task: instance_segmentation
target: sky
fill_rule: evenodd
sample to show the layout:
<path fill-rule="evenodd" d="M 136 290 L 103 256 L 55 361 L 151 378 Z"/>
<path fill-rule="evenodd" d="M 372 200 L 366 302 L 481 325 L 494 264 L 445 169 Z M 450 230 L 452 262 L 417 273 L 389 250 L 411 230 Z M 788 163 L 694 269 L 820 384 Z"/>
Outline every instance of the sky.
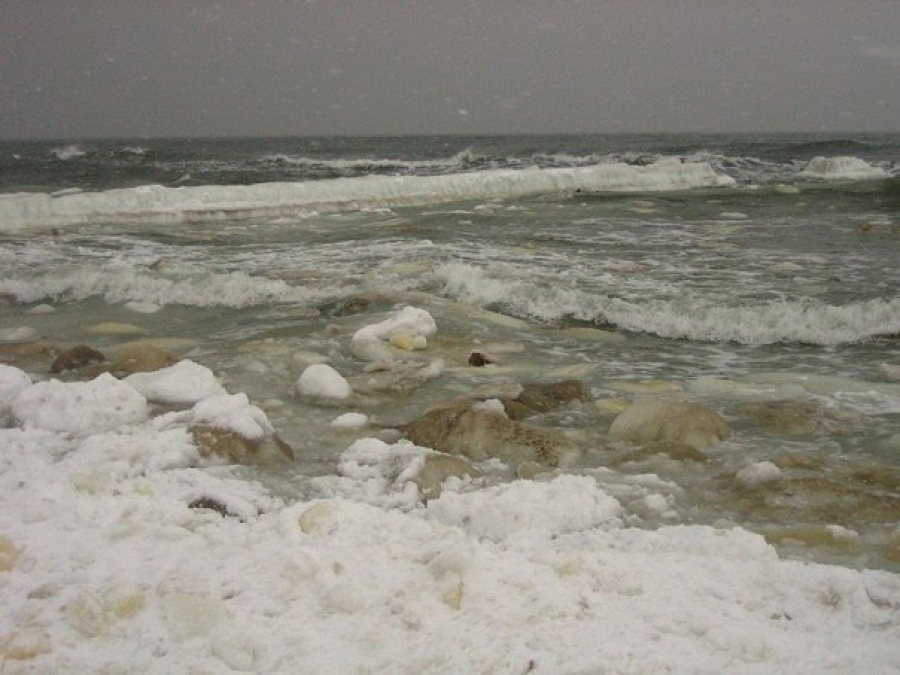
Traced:
<path fill-rule="evenodd" d="M 0 139 L 109 137 L 454 134 L 481 133 L 580 133 L 794 131 L 900 131 L 900 2 L 894 0 L 233 0 L 0 0 Z"/>

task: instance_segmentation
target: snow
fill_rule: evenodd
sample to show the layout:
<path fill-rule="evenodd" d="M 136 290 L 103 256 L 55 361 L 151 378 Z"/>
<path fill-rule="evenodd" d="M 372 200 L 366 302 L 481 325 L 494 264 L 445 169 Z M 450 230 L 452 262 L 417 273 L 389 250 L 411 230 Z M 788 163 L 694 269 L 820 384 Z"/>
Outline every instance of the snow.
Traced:
<path fill-rule="evenodd" d="M 395 312 L 388 318 L 381 322 L 365 326 L 357 331 L 351 339 L 350 350 L 358 358 L 368 361 L 393 361 L 398 352 L 416 349 L 424 349 L 427 344 L 427 338 L 435 334 L 437 330 L 436 322 L 426 310 L 410 306 L 406 306 Z"/>
<path fill-rule="evenodd" d="M 209 369 L 186 358 L 173 365 L 157 371 L 131 374 L 124 380 L 149 400 L 162 403 L 183 404 L 193 404 L 210 397 L 228 394 Z"/>
<path fill-rule="evenodd" d="M 204 464 L 187 429 L 193 423 L 224 424 L 250 436 L 271 431 L 267 418 L 244 394 L 216 395 L 198 401 L 190 411 L 149 418 L 143 395 L 107 374 L 85 383 L 28 382 L 14 369 L 0 367 L 0 396 L 13 399 L 11 425 L 0 430 L 0 651 L 4 672 L 183 673 L 472 673 L 894 673 L 900 669 L 900 575 L 783 560 L 763 538 L 738 527 L 670 526 L 649 530 L 628 526 L 623 504 L 594 476 L 562 474 L 496 485 L 448 480 L 440 496 L 424 504 L 410 479 L 431 451 L 403 441 L 393 444 L 370 438 L 355 441 L 338 460 L 338 475 L 317 478 L 315 495 L 292 500 L 273 496 L 234 467 Z M 651 505 L 660 484 L 647 477 Z M 220 503 L 226 515 L 203 504 Z M 835 528 L 835 537 L 853 536 Z"/>
<path fill-rule="evenodd" d="M 297 382 L 297 389 L 300 395 L 313 398 L 339 400 L 343 400 L 352 396 L 353 391 L 346 379 L 332 367 L 323 363 L 311 365 L 305 368 Z"/>

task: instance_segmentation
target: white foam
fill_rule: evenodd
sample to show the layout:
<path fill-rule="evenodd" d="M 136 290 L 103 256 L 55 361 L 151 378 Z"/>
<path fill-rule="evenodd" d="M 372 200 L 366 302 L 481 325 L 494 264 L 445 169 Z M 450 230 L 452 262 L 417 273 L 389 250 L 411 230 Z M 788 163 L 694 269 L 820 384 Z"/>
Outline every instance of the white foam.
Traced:
<path fill-rule="evenodd" d="M 807 300 L 752 303 L 737 305 L 715 304 L 708 296 L 683 294 L 676 299 L 631 300 L 592 293 L 560 284 L 551 285 L 522 278 L 517 270 L 492 269 L 490 273 L 472 265 L 453 263 L 437 267 L 436 275 L 444 280 L 443 292 L 454 299 L 476 305 L 502 305 L 514 314 L 553 322 L 568 317 L 614 325 L 625 330 L 662 336 L 712 342 L 727 341 L 752 345 L 782 343 L 797 343 L 831 345 L 860 342 L 876 336 L 900 333 L 900 298 L 867 300 L 843 305 L 831 305 Z"/>
<path fill-rule="evenodd" d="M 173 188 L 151 185 L 98 192 L 85 192 L 54 197 L 46 194 L 21 193 L 0 195 L 0 226 L 5 230 L 109 221 L 175 223 L 241 218 L 274 218 L 313 212 L 328 212 L 504 197 L 581 191 L 662 191 L 733 185 L 733 179 L 716 173 L 708 164 L 668 162 L 646 166 L 609 164 L 569 168 L 492 170 L 436 176 L 372 176 L 290 183 L 272 183 L 241 186 L 219 186 L 213 185 Z"/>
<path fill-rule="evenodd" d="M 799 173 L 799 177 L 823 180 L 833 180 L 840 181 L 880 179 L 888 176 L 882 168 L 873 166 L 860 158 L 849 156 L 827 157 L 818 156 L 810 160 L 805 168 Z"/>

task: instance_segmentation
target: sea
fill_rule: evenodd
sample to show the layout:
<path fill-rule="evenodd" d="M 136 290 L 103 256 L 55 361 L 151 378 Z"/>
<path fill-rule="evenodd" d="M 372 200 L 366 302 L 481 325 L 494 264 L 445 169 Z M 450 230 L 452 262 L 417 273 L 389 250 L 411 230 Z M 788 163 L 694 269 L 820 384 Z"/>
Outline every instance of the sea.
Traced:
<path fill-rule="evenodd" d="M 592 475 L 629 507 L 631 526 L 648 529 L 677 525 L 739 526 L 763 535 L 784 557 L 863 568 L 900 569 L 900 134 L 656 135 L 455 136 L 87 140 L 0 143 L 0 361 L 23 369 L 35 380 L 78 377 L 72 373 L 50 375 L 47 354 L 17 348 L 22 344 L 87 345 L 106 354 L 133 340 L 148 341 L 212 370 L 229 392 L 245 392 L 295 452 L 292 465 L 241 469 L 284 499 L 306 499 L 316 478 L 335 474 L 341 452 L 366 434 L 385 438 L 435 405 L 509 384 L 577 379 L 586 385 L 590 398 L 529 418 L 525 424 L 562 430 L 585 450 L 582 462 L 558 471 Z M 431 378 L 354 398 L 351 405 L 323 406 L 299 398 L 296 379 L 312 363 L 326 362 L 351 381 L 363 381 L 373 368 L 347 349 L 354 332 L 409 305 L 429 312 L 438 329 L 415 359 L 441 359 Z M 730 427 L 730 437 L 696 454 L 645 452 L 610 438 L 610 425 L 633 401 L 646 398 L 686 401 L 716 410 Z M 365 413 L 368 426 L 350 429 L 331 425 L 338 414 Z M 484 471 L 497 484 L 517 479 L 492 459 Z M 661 499 L 642 501 L 625 487 L 652 483 Z M 469 364 L 473 351 L 489 357 L 484 368 Z"/>

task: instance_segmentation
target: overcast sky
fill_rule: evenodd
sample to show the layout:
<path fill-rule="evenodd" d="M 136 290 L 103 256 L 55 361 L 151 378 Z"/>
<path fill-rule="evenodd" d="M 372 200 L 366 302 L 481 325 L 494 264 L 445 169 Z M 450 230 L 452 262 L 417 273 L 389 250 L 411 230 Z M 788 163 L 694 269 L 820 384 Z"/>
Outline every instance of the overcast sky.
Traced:
<path fill-rule="evenodd" d="M 0 0 L 0 138 L 56 138 L 176 136 L 542 132 L 769 131 L 900 131 L 900 0 L 337 0 Z"/>

